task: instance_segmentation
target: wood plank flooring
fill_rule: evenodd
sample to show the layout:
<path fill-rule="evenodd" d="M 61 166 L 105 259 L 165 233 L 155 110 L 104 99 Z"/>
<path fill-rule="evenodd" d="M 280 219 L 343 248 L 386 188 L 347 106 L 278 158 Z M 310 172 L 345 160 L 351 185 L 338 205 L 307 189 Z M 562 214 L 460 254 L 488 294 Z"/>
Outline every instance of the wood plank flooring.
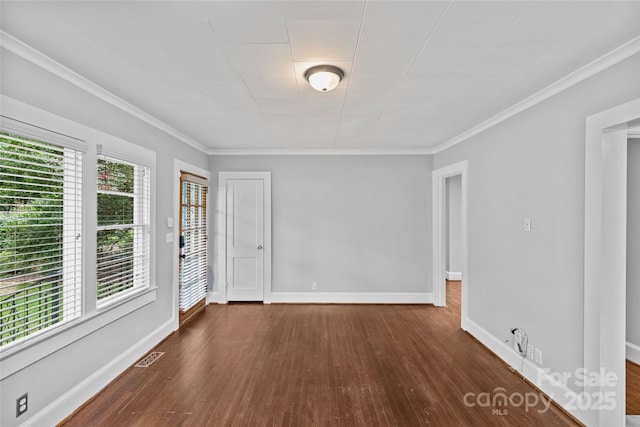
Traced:
<path fill-rule="evenodd" d="M 640 415 L 640 365 L 635 364 L 627 360 L 626 363 L 626 415 Z"/>
<path fill-rule="evenodd" d="M 510 396 L 532 393 L 543 399 L 541 395 L 468 334 L 460 330 L 459 286 L 449 285 L 448 308 L 419 305 L 260 305 L 254 304 L 210 305 L 196 321 L 190 322 L 154 349 L 166 353 L 148 368 L 131 368 L 63 423 L 67 426 L 490 426 L 529 426 L 578 425 L 553 404 L 546 412 L 542 403 L 526 410 L 524 405 L 482 406 L 481 392 L 493 397 L 500 391 Z"/>

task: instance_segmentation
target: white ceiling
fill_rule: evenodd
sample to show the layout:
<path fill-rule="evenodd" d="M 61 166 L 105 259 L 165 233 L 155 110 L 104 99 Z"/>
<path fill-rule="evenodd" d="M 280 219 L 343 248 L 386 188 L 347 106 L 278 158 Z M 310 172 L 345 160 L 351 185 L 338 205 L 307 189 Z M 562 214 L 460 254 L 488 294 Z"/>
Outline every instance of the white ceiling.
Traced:
<path fill-rule="evenodd" d="M 630 40 L 640 35 L 640 2 L 636 1 L 366 1 L 122 1 L 84 2 L 78 1 L 0 2 L 2 30 L 212 150 L 401 149 L 428 149 L 438 146 Z M 302 76 L 307 68 L 324 62 L 343 68 L 346 77 L 334 91 L 324 94 L 311 89 Z"/>

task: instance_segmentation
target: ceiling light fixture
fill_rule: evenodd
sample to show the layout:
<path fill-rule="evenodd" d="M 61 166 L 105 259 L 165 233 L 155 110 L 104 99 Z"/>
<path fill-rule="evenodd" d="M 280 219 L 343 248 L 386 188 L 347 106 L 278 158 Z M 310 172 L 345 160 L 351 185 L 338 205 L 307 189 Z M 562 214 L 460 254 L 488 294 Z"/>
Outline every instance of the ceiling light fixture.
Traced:
<path fill-rule="evenodd" d="M 344 76 L 344 72 L 340 68 L 330 65 L 319 65 L 310 68 L 306 71 L 304 77 L 315 90 L 322 92 L 326 92 L 334 89 L 339 83 Z"/>

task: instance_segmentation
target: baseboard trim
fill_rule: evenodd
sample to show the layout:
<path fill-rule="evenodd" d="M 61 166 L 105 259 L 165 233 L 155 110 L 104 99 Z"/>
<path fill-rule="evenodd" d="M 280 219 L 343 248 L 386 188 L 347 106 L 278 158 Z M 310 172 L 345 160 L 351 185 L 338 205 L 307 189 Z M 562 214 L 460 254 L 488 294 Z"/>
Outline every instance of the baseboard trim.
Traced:
<path fill-rule="evenodd" d="M 579 396 L 576 392 L 565 385 L 554 380 L 550 374 L 550 370 L 539 366 L 527 358 L 523 361 L 521 356 L 514 351 L 512 347 L 501 340 L 492 335 L 474 322 L 467 318 L 463 320 L 463 324 L 468 332 L 497 356 L 522 375 L 527 380 L 544 393 L 566 412 L 587 425 L 591 425 L 598 419 L 594 417 L 598 412 L 569 408 L 568 403 L 574 403 Z"/>
<path fill-rule="evenodd" d="M 57 425 L 88 400 L 96 394 L 155 346 L 174 331 L 174 319 L 171 319 L 158 328 L 130 349 L 117 357 L 108 364 L 75 386 L 27 420 L 21 425 L 26 426 Z"/>
<path fill-rule="evenodd" d="M 447 280 L 458 281 L 462 280 L 462 273 L 460 272 L 451 272 L 447 271 L 446 274 L 446 278 Z"/>
<path fill-rule="evenodd" d="M 640 346 L 634 344 L 629 342 L 626 342 L 626 359 L 627 359 L 636 364 L 640 365 Z"/>
<path fill-rule="evenodd" d="M 269 299 L 268 303 L 334 303 L 338 304 L 342 303 L 347 304 L 433 304 L 434 300 L 433 293 L 340 293 L 318 292 L 272 292 Z"/>
<path fill-rule="evenodd" d="M 209 291 L 207 295 L 207 304 L 216 303 L 221 303 L 221 298 L 222 296 L 220 292 L 216 291 Z"/>

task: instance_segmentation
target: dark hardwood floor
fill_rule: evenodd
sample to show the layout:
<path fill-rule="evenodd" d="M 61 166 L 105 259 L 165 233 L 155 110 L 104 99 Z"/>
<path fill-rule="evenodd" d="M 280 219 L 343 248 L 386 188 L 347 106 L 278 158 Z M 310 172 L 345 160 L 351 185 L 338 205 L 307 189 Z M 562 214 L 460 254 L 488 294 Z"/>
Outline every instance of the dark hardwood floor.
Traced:
<path fill-rule="evenodd" d="M 640 415 L 640 365 L 635 364 L 627 360 L 626 363 L 626 415 Z"/>
<path fill-rule="evenodd" d="M 459 286 L 451 285 L 448 291 L 448 308 L 419 305 L 271 305 L 243 304 L 207 306 L 204 314 L 158 345 L 155 350 L 166 353 L 149 367 L 129 369 L 62 424 L 66 426 L 530 426 L 578 425 L 553 404 L 546 412 L 542 403 L 527 409 L 524 405 L 482 406 L 489 395 L 493 399 L 501 392 L 508 396 L 537 395 L 541 402 L 544 397 L 468 334 L 460 330 Z"/>

